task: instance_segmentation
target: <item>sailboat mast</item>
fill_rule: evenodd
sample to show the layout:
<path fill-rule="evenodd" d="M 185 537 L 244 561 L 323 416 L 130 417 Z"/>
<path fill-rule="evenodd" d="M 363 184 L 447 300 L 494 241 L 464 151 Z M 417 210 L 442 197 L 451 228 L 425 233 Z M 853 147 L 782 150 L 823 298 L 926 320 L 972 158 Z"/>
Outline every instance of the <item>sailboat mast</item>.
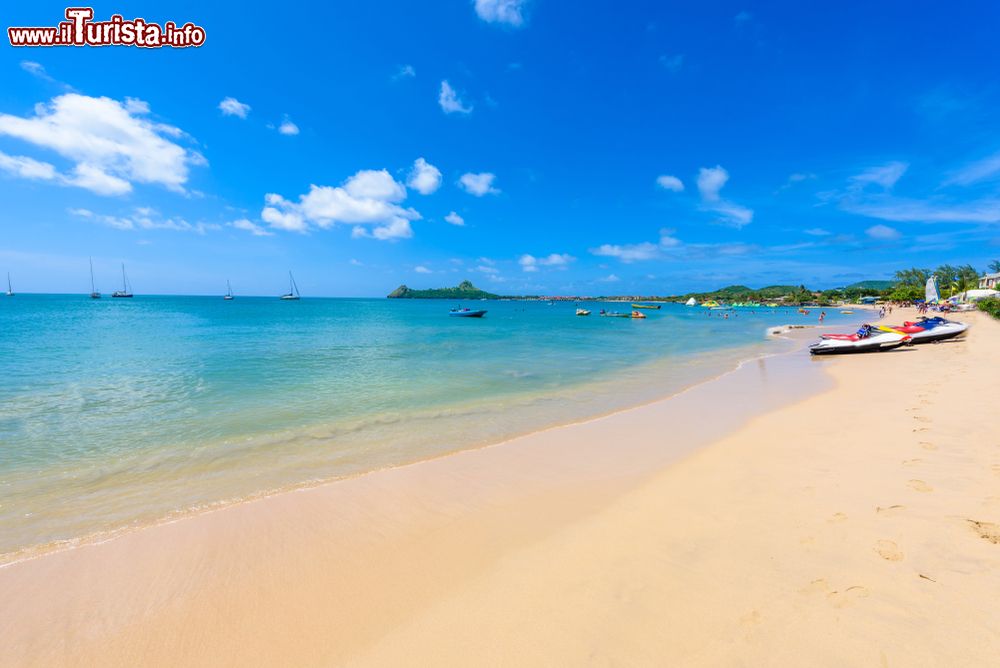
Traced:
<path fill-rule="evenodd" d="M 90 271 L 92 287 L 92 294 L 96 292 L 94 277 L 93 271 L 92 258 L 89 258 L 90 266 Z"/>

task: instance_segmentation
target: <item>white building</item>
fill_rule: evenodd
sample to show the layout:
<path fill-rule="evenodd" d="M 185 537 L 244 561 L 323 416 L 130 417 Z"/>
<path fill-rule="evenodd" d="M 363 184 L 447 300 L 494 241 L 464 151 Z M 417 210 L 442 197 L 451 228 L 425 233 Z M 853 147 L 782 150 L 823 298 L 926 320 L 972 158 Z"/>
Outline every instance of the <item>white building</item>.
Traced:
<path fill-rule="evenodd" d="M 1000 272 L 995 273 L 989 273 L 980 278 L 978 287 L 981 289 L 1000 289 Z"/>

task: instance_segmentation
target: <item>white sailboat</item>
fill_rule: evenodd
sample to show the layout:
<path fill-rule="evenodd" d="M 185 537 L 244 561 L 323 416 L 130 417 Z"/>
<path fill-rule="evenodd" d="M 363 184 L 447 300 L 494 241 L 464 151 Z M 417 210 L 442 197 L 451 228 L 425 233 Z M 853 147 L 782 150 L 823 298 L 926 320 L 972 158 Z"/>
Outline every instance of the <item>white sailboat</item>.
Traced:
<path fill-rule="evenodd" d="M 696 306 L 698 302 L 695 298 L 691 297 L 686 303 L 685 301 L 685 305 L 691 307 Z"/>
<path fill-rule="evenodd" d="M 233 300 L 234 298 L 231 288 L 230 282 L 227 278 L 227 292 L 225 296 L 224 294 L 224 300 Z"/>
<path fill-rule="evenodd" d="M 280 299 L 283 300 L 300 300 L 300 295 L 297 286 L 292 275 L 291 271 L 289 271 L 290 285 L 290 289 L 288 293 L 281 296 Z"/>
<path fill-rule="evenodd" d="M 940 299 L 937 287 L 936 277 L 931 276 L 927 281 L 925 288 L 925 299 L 927 303 L 937 303 Z"/>
<path fill-rule="evenodd" d="M 7 275 L 8 281 L 8 289 L 6 293 L 7 298 L 8 297 L 13 297 L 14 295 L 11 285 L 11 281 L 9 271 Z"/>
<path fill-rule="evenodd" d="M 122 290 L 117 290 L 112 293 L 112 298 L 132 298 L 133 296 L 125 271 L 124 264 L 122 263 L 123 286 Z"/>
<path fill-rule="evenodd" d="M 90 273 L 92 288 L 90 295 L 90 299 L 100 299 L 102 295 L 100 292 L 96 291 L 93 269 L 92 258 L 90 258 Z"/>

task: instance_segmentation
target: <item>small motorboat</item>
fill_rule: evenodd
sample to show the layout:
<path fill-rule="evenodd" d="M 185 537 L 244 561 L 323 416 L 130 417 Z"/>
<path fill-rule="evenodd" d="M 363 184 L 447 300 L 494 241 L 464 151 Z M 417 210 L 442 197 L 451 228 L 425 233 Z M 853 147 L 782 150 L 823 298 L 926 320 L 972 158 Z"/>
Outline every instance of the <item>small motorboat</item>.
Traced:
<path fill-rule="evenodd" d="M 641 309 L 660 310 L 662 305 L 656 304 L 632 303 L 631 306 L 634 309 Z"/>
<path fill-rule="evenodd" d="M 602 309 L 599 315 L 603 317 L 631 318 L 631 314 L 614 311 L 606 311 Z"/>
<path fill-rule="evenodd" d="M 870 352 L 878 352 L 892 349 L 911 342 L 911 337 L 905 333 L 894 331 L 881 331 L 865 323 L 855 334 L 823 334 L 820 341 L 810 346 L 809 350 L 812 355 L 837 354 L 846 354 Z"/>
<path fill-rule="evenodd" d="M 923 318 L 915 322 L 907 321 L 901 326 L 889 326 L 890 329 L 909 335 L 914 344 L 935 342 L 962 336 L 970 326 L 966 323 L 950 321 L 940 317 L 933 318 Z"/>
<path fill-rule="evenodd" d="M 486 310 L 473 310 L 466 308 L 461 308 L 457 309 L 452 309 L 449 313 L 450 316 L 455 317 L 482 318 L 487 312 Z"/>
<path fill-rule="evenodd" d="M 578 316 L 589 316 L 591 313 L 591 311 L 586 309 L 581 308 L 577 308 L 575 314 Z"/>
<path fill-rule="evenodd" d="M 854 313 L 854 311 L 852 310 L 841 310 L 840 313 L 843 314 L 849 315 Z"/>
<path fill-rule="evenodd" d="M 630 317 L 634 319 L 646 319 L 647 317 L 645 314 L 640 311 L 636 310 L 632 311 L 632 312 Z"/>

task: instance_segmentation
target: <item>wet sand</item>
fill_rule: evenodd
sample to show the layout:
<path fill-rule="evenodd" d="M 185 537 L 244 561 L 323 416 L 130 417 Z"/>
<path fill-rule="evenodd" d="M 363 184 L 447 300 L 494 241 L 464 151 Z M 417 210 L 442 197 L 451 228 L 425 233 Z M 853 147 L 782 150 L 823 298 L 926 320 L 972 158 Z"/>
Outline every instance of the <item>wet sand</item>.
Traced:
<path fill-rule="evenodd" d="M 760 360 L 673 398 L 584 423 L 548 430 L 490 447 L 236 506 L 0 568 L 2 665 L 415 665 L 989 665 L 1000 650 L 1000 604 L 1000 437 L 992 427 L 1000 353 L 1000 325 L 974 313 L 967 340 L 870 355 L 811 360 L 803 353 Z"/>

